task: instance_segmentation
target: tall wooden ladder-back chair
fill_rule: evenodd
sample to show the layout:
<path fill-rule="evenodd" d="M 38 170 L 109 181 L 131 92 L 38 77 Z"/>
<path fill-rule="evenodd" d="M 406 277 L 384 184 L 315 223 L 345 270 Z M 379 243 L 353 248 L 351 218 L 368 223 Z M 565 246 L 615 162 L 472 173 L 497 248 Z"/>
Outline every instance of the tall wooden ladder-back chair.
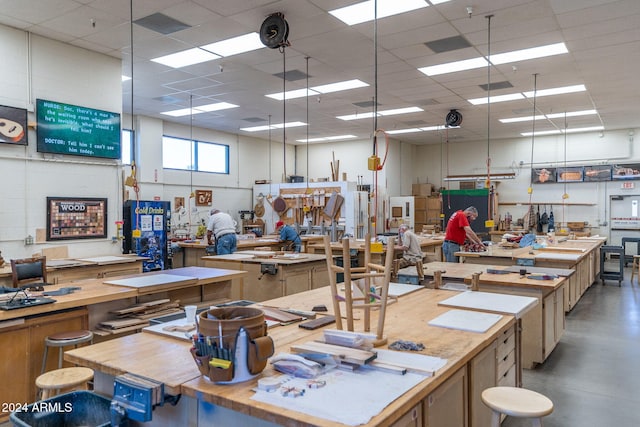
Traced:
<path fill-rule="evenodd" d="M 324 236 L 324 243 L 328 269 L 332 300 L 337 329 L 343 330 L 341 302 L 344 302 L 347 323 L 346 330 L 354 332 L 354 310 L 361 310 L 364 316 L 363 323 L 364 332 L 371 332 L 371 311 L 375 308 L 378 312 L 378 318 L 374 346 L 384 345 L 387 340 L 383 333 L 387 305 L 390 301 L 388 293 L 394 254 L 393 248 L 395 243 L 395 238 L 388 239 L 384 265 L 375 264 L 371 262 L 370 238 L 367 234 L 365 238 L 365 248 L 364 267 L 350 267 L 350 243 L 348 238 L 342 238 L 342 244 L 343 266 L 338 266 L 333 262 L 331 242 L 329 236 Z M 344 293 L 338 288 L 336 273 L 342 273 L 344 277 Z M 381 292 L 376 292 L 379 286 Z"/>

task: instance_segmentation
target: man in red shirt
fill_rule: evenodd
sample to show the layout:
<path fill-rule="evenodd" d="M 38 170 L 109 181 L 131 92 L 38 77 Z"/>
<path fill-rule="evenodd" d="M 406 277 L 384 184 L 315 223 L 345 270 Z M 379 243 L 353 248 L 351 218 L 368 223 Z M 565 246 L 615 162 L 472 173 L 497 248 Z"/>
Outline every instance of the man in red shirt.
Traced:
<path fill-rule="evenodd" d="M 442 247 L 444 256 L 446 262 L 459 262 L 458 257 L 455 256 L 455 253 L 460 251 L 460 246 L 464 244 L 465 240 L 468 239 L 473 242 L 482 245 L 482 241 L 471 228 L 469 223 L 477 218 L 478 212 L 475 207 L 471 206 L 462 211 L 461 209 L 452 214 L 448 221 L 445 234 L 445 239 Z"/>

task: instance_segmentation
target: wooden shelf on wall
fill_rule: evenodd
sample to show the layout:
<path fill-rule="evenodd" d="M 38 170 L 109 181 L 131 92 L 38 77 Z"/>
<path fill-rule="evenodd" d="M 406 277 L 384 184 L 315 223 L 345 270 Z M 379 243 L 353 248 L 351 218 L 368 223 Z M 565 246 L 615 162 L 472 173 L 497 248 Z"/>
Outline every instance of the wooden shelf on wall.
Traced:
<path fill-rule="evenodd" d="M 560 202 L 552 202 L 536 201 L 532 201 L 530 205 L 548 205 L 559 206 L 563 205 L 570 206 L 596 206 L 596 203 L 586 203 L 568 202 L 564 203 Z M 529 202 L 499 202 L 498 204 L 501 206 L 516 206 L 520 205 L 524 206 L 529 205 Z"/>

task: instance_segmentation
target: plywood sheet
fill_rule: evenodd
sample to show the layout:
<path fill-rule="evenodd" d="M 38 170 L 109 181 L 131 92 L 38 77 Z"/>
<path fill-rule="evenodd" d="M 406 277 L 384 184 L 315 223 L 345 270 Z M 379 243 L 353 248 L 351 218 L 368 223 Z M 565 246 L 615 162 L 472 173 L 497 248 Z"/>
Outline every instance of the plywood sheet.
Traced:
<path fill-rule="evenodd" d="M 428 322 L 428 325 L 479 333 L 484 333 L 499 321 L 502 317 L 502 315 L 498 314 L 464 310 L 457 310 L 453 309 L 446 312 Z"/>
<path fill-rule="evenodd" d="M 519 318 L 532 308 L 538 304 L 537 298 L 514 295 L 486 292 L 467 291 L 456 295 L 440 302 L 439 305 L 451 307 L 466 308 L 513 315 Z"/>
<path fill-rule="evenodd" d="M 534 259 L 543 259 L 558 260 L 562 260 L 577 261 L 583 254 L 560 253 L 541 253 L 534 255 Z"/>
<path fill-rule="evenodd" d="M 141 288 L 160 285 L 171 284 L 175 284 L 183 282 L 197 281 L 197 278 L 187 276 L 183 276 L 168 274 L 154 274 L 152 275 L 146 275 L 142 276 L 119 279 L 105 281 L 104 283 L 107 284 L 131 287 L 136 288 Z"/>

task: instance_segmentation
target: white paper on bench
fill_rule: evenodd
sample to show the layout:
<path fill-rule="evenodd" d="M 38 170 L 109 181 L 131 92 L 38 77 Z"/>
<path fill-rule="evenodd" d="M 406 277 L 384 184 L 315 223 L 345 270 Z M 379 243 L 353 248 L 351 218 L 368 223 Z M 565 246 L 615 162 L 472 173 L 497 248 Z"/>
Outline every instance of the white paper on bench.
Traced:
<path fill-rule="evenodd" d="M 179 283 L 192 280 L 197 280 L 196 277 L 174 275 L 168 274 L 153 274 L 138 277 L 134 277 L 119 279 L 104 281 L 105 284 L 110 284 L 130 287 L 139 288 L 149 286 L 153 286 L 174 283 Z"/>
<path fill-rule="evenodd" d="M 461 330 L 472 332 L 484 333 L 502 318 L 502 315 L 496 314 L 462 310 L 450 310 L 435 318 L 428 322 L 429 325 Z"/>
<path fill-rule="evenodd" d="M 388 296 L 401 296 L 424 288 L 424 286 L 407 284 L 401 283 L 391 282 L 389 283 Z"/>
<path fill-rule="evenodd" d="M 439 305 L 458 308 L 465 308 L 489 311 L 504 314 L 510 314 L 519 318 L 532 308 L 538 304 L 537 298 L 523 296 L 486 292 L 468 291 L 456 295 L 438 303 Z"/>

